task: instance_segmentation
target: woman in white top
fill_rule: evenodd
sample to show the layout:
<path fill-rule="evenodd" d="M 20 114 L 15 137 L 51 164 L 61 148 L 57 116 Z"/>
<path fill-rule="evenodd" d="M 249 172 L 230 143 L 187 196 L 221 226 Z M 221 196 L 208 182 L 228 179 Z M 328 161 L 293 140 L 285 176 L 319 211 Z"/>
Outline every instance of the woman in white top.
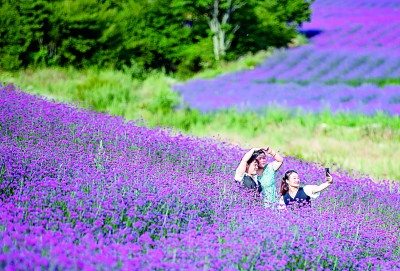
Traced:
<path fill-rule="evenodd" d="M 307 185 L 303 187 L 300 187 L 300 179 L 297 172 L 294 170 L 288 170 L 284 175 L 281 183 L 280 190 L 281 195 L 280 202 L 280 208 L 284 209 L 289 205 L 301 207 L 307 206 L 311 206 L 311 198 L 316 198 L 319 196 L 319 192 L 323 191 L 331 185 L 333 181 L 332 176 L 328 173 L 326 173 L 326 181 L 319 185 Z"/>

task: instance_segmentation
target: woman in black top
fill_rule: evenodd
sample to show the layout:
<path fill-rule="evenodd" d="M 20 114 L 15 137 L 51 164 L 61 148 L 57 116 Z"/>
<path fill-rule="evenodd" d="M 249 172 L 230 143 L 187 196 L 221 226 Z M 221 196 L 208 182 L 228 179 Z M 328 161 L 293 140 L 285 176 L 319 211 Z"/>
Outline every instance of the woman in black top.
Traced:
<path fill-rule="evenodd" d="M 236 170 L 235 175 L 235 181 L 239 182 L 243 186 L 252 190 L 257 191 L 258 195 L 263 190 L 258 180 L 257 175 L 258 164 L 256 159 L 260 153 L 258 152 L 259 148 L 253 148 L 244 155 L 239 164 Z"/>
<path fill-rule="evenodd" d="M 326 181 L 319 185 L 307 185 L 303 187 L 300 187 L 300 179 L 297 172 L 294 170 L 288 170 L 284 175 L 281 183 L 280 190 L 281 195 L 280 202 L 280 208 L 283 209 L 290 205 L 295 205 L 299 207 L 307 206 L 311 206 L 311 198 L 316 198 L 319 196 L 319 192 L 323 191 L 331 185 L 333 181 L 332 177 L 328 172 L 326 175 Z"/>

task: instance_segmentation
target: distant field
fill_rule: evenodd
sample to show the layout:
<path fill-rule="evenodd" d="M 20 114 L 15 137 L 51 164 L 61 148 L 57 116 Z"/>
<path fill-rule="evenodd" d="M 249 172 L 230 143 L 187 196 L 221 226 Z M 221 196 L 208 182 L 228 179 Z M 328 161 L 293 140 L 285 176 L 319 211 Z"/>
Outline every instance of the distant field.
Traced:
<path fill-rule="evenodd" d="M 209 112 L 234 107 L 241 111 L 260 109 L 266 106 L 275 106 L 288 109 L 299 108 L 305 111 L 318 112 L 328 109 L 333 112 L 341 111 L 371 114 L 382 111 L 392 115 L 400 115 L 400 10 L 398 1 L 349 1 L 338 1 L 316 0 L 312 6 L 313 14 L 310 22 L 304 23 L 300 32 L 309 38 L 308 44 L 295 48 L 276 50 L 264 61 L 252 69 L 233 72 L 212 78 L 191 80 L 174 86 L 189 106 L 204 112 Z"/>

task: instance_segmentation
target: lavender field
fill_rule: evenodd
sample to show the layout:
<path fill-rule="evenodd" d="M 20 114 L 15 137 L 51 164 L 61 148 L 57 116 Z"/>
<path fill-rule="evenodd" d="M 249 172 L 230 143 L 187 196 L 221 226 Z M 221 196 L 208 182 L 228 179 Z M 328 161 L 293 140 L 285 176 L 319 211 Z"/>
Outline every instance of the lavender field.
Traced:
<path fill-rule="evenodd" d="M 175 90 L 181 94 L 186 104 L 203 112 L 209 112 L 233 107 L 239 110 L 255 110 L 268 106 L 288 108 L 301 108 L 307 111 L 317 112 L 328 109 L 334 112 L 340 111 L 373 114 L 379 111 L 392 115 L 400 115 L 400 85 L 388 85 L 393 82 L 399 84 L 400 80 L 400 2 L 389 0 L 369 0 L 343 1 L 317 0 L 312 5 L 313 12 L 311 22 L 305 23 L 300 31 L 310 38 L 310 44 L 296 48 L 277 50 L 259 66 L 249 71 L 242 71 L 223 75 L 211 80 L 207 79 L 197 79 L 175 86 Z"/>
<path fill-rule="evenodd" d="M 245 150 L 220 142 L 180 135 L 159 129 L 151 130 L 119 117 L 106 115 L 50 101 L 28 94 L 8 85 L 0 88 L 0 269 L 5 270 L 262 270 L 398 270 L 400 266 L 400 183 L 385 181 L 375 183 L 363 176 L 353 176 L 339 168 L 334 174 L 334 185 L 314 202 L 314 208 L 295 213 L 265 208 L 233 183 L 233 172 Z M 290 168 L 297 168 L 305 183 L 319 183 L 324 171 L 320 165 L 305 162 L 286 156 L 286 161 L 278 176 Z"/>

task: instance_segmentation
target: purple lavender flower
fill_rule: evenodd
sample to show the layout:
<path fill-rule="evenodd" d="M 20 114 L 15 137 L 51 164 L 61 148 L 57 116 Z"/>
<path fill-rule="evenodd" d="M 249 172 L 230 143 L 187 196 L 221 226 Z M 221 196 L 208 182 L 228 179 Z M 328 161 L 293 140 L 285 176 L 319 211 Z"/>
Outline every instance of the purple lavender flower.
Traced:
<path fill-rule="evenodd" d="M 262 203 L 249 198 L 233 181 L 234 169 L 245 151 L 226 143 L 174 134 L 164 129 L 150 130 L 118 117 L 101 114 L 63 104 L 58 104 L 25 93 L 12 86 L 0 86 L 0 267 L 5 270 L 50 269 L 92 270 L 107 269 L 125 270 L 184 269 L 210 269 L 233 270 L 248 268 L 260 270 L 315 269 L 377 269 L 394 270 L 399 268 L 400 186 L 398 182 L 384 181 L 377 183 L 365 176 L 355 176 L 342 170 L 333 173 L 336 183 L 318 199 L 310 210 L 300 213 L 281 213 L 273 209 L 264 208 Z M 286 161 L 278 173 L 278 177 L 289 168 L 296 168 L 304 178 L 303 183 L 318 183 L 325 170 L 318 165 L 298 160 L 287 156 Z M 370 90 L 367 84 L 358 90 L 364 93 Z M 391 95 L 397 93 L 394 86 L 390 91 Z"/>

